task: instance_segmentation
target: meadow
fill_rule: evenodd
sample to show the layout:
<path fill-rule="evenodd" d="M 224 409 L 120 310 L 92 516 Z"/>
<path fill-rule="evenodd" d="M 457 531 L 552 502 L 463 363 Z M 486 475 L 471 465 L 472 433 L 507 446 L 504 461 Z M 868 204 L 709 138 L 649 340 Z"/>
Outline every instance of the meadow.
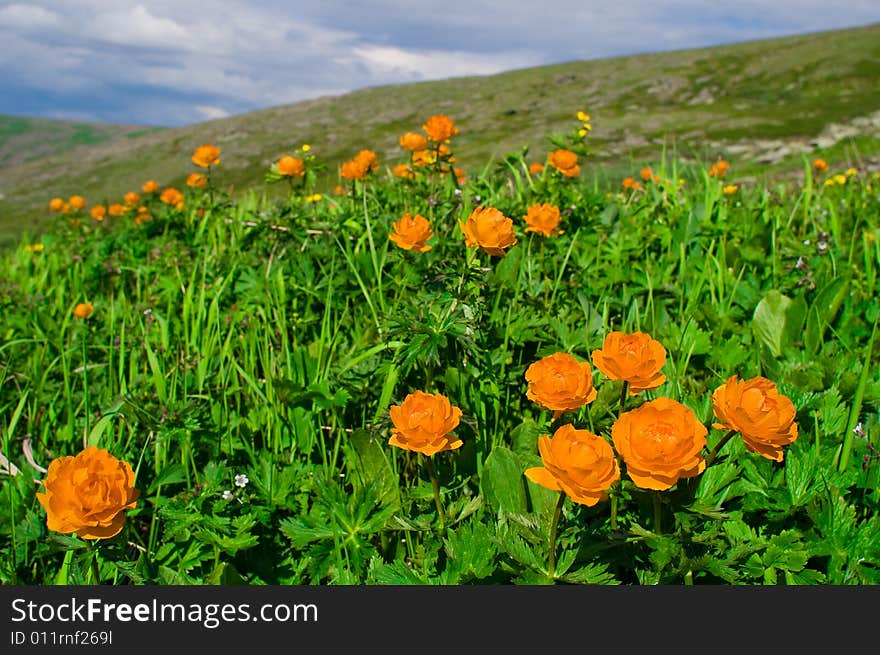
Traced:
<path fill-rule="evenodd" d="M 771 183 L 737 181 L 736 165 L 722 160 L 638 162 L 625 178 L 603 183 L 591 175 L 590 116 L 572 110 L 569 131 L 547 135 L 549 155 L 539 161 L 518 150 L 464 172 L 455 161 L 469 124 L 435 113 L 403 128 L 394 158 L 355 148 L 339 167 L 326 165 L 320 142 L 277 153 L 261 188 L 233 197 L 227 192 L 226 169 L 236 163 L 209 142 L 194 149 L 187 184 L 171 188 L 144 167 L 140 188 L 120 188 L 114 199 L 45 196 L 51 230 L 23 235 L 0 259 L 0 580 L 4 584 L 474 585 L 479 584 L 863 585 L 880 583 L 880 392 L 877 281 L 880 264 L 880 173 L 839 169 L 805 155 L 797 178 Z M 339 181 L 332 194 L 316 191 L 316 181 L 329 172 Z"/>

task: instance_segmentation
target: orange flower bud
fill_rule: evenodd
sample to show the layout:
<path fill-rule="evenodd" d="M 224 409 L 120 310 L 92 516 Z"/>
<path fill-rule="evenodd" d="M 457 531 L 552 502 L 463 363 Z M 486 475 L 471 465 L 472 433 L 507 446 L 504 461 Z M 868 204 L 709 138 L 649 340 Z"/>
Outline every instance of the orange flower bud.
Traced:
<path fill-rule="evenodd" d="M 125 214 L 126 209 L 123 205 L 118 203 L 115 203 L 108 206 L 108 214 L 112 216 L 117 217 L 121 216 Z"/>
<path fill-rule="evenodd" d="M 404 250 L 412 250 L 418 252 L 425 252 L 433 248 L 425 243 L 433 236 L 433 232 L 427 219 L 417 213 L 414 217 L 409 213 L 405 213 L 393 226 L 393 231 L 389 236 L 390 240 Z"/>
<path fill-rule="evenodd" d="M 559 209 L 554 205 L 547 203 L 531 205 L 524 218 L 528 226 L 525 232 L 535 232 L 543 236 L 548 237 L 563 233 L 557 229 L 562 217 Z"/>
<path fill-rule="evenodd" d="M 578 164 L 578 158 L 575 153 L 566 149 L 558 149 L 550 153 L 548 159 L 548 163 L 566 177 L 574 177 L 578 175 L 580 171 L 580 167 Z"/>
<path fill-rule="evenodd" d="M 445 143 L 458 134 L 458 129 L 451 118 L 443 114 L 440 114 L 429 117 L 423 126 L 423 129 L 431 141 L 441 143 Z"/>
<path fill-rule="evenodd" d="M 461 410 L 451 404 L 448 398 L 440 394 L 431 394 L 420 391 L 415 391 L 407 396 L 401 404 L 392 406 L 389 411 L 393 427 L 389 444 L 403 449 L 421 453 L 430 456 L 440 452 L 459 448 L 463 442 L 450 433 L 459 425 Z"/>
<path fill-rule="evenodd" d="M 396 177 L 408 179 L 414 178 L 414 171 L 406 164 L 399 164 L 392 169 L 392 174 Z"/>
<path fill-rule="evenodd" d="M 418 151 L 427 149 L 427 139 L 421 134 L 414 132 L 408 132 L 400 137 L 399 142 L 401 147 L 410 151 Z"/>
<path fill-rule="evenodd" d="M 533 175 L 541 173 L 544 169 L 544 165 L 539 162 L 533 162 L 528 166 L 529 173 Z"/>
<path fill-rule="evenodd" d="M 289 155 L 287 155 L 280 158 L 275 166 L 278 174 L 289 177 L 302 177 L 305 173 L 305 166 L 303 160 Z"/>
<path fill-rule="evenodd" d="M 795 421 L 796 410 L 791 400 L 778 392 L 776 384 L 766 378 L 759 376 L 743 381 L 734 375 L 715 390 L 712 396 L 714 414 L 720 422 L 712 425 L 717 429 L 733 430 L 739 432 L 747 449 L 773 461 L 783 461 L 783 447 L 795 441 L 798 435 L 798 427 Z"/>
<path fill-rule="evenodd" d="M 91 217 L 95 220 L 100 222 L 104 220 L 106 216 L 107 212 L 107 208 L 102 205 L 96 205 L 91 208 L 90 213 Z"/>
<path fill-rule="evenodd" d="M 194 152 L 192 159 L 193 163 L 202 168 L 206 168 L 220 163 L 220 158 L 221 150 L 214 145 L 206 144 L 198 147 Z"/>
<path fill-rule="evenodd" d="M 106 450 L 90 446 L 75 456 L 58 457 L 50 463 L 43 485 L 45 492 L 36 494 L 37 499 L 47 512 L 47 529 L 65 534 L 74 532 L 83 539 L 107 539 L 121 532 L 125 518 L 124 512 L 135 507 L 139 492 L 134 486 L 134 472 L 129 464 L 114 457 Z"/>
<path fill-rule="evenodd" d="M 669 489 L 682 478 L 694 477 L 705 470 L 706 464 L 701 452 L 706 444 L 707 428 L 698 421 L 693 411 L 675 400 L 661 397 L 622 414 L 611 428 L 614 447 L 625 463 L 627 474 L 637 486 L 644 489 L 659 490 Z"/>
<path fill-rule="evenodd" d="M 180 191 L 173 187 L 168 187 L 163 190 L 160 196 L 160 200 L 164 203 L 171 206 L 176 207 L 182 203 L 184 199 L 183 195 Z"/>
<path fill-rule="evenodd" d="M 594 401 L 597 396 L 592 377 L 592 370 L 589 363 L 580 361 L 568 353 L 559 352 L 547 356 L 531 364 L 525 372 L 525 378 L 528 384 L 527 397 L 546 409 L 554 410 L 554 419 L 566 411 L 574 411 Z"/>
<path fill-rule="evenodd" d="M 80 210 L 84 208 L 86 203 L 84 198 L 79 195 L 74 195 L 69 198 L 68 203 L 70 207 L 76 210 Z"/>
<path fill-rule="evenodd" d="M 720 159 L 711 165 L 709 171 L 709 175 L 715 177 L 721 177 L 725 176 L 729 169 L 729 165 L 728 162 L 722 159 Z"/>
<path fill-rule="evenodd" d="M 460 227 L 466 238 L 465 246 L 477 246 L 490 255 L 503 257 L 506 249 L 518 243 L 514 233 L 512 220 L 501 213 L 498 209 L 491 207 L 476 207 L 464 223 L 459 223 Z"/>
<path fill-rule="evenodd" d="M 140 200 L 140 195 L 135 192 L 129 192 L 124 195 L 123 199 L 126 205 L 130 207 L 133 207 L 139 204 Z"/>
<path fill-rule="evenodd" d="M 563 491 L 575 503 L 592 506 L 608 497 L 607 491 L 620 477 L 619 466 L 611 445 L 604 439 L 586 430 L 577 430 L 569 423 L 558 428 L 552 437 L 545 435 L 539 437 L 538 444 L 543 466 L 530 468 L 525 471 L 526 478 L 550 490 Z"/>
<path fill-rule="evenodd" d="M 667 354 L 663 346 L 647 334 L 640 332 L 629 334 L 617 331 L 606 334 L 602 349 L 592 350 L 592 363 L 608 378 L 614 380 L 622 380 L 628 383 L 630 395 L 634 395 L 643 390 L 656 388 L 666 381 L 666 375 L 659 373 L 665 363 Z"/>
<path fill-rule="evenodd" d="M 94 310 L 93 304 L 85 303 L 79 303 L 74 307 L 73 314 L 76 318 L 85 319 L 89 318 L 92 314 Z"/>
<path fill-rule="evenodd" d="M 50 211 L 55 212 L 60 212 L 63 208 L 65 204 L 64 199 L 56 197 L 50 200 L 49 207 Z"/>
<path fill-rule="evenodd" d="M 143 184 L 142 189 L 143 192 L 149 194 L 157 192 L 159 190 L 159 186 L 157 182 L 153 180 L 148 180 Z"/>
<path fill-rule="evenodd" d="M 640 172 L 640 177 L 645 181 L 651 181 L 653 178 L 653 173 L 651 167 L 643 167 Z"/>

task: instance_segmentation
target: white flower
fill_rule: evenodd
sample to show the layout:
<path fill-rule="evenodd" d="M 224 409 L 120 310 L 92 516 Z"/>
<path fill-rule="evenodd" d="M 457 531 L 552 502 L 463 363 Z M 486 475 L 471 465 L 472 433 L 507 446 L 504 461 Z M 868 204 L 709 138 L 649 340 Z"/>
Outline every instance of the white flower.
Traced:
<path fill-rule="evenodd" d="M 233 492 L 229 490 L 224 490 L 222 493 L 222 498 L 225 500 L 229 500 L 233 498 Z"/>
<path fill-rule="evenodd" d="M 234 479 L 235 486 L 243 488 L 249 483 L 248 477 L 244 474 L 237 474 Z"/>

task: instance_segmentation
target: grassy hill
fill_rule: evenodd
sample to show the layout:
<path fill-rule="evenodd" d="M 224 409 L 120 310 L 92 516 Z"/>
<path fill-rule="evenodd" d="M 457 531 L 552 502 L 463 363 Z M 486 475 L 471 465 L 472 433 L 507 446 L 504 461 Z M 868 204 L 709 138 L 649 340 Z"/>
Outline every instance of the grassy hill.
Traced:
<path fill-rule="evenodd" d="M 417 130 L 429 115 L 443 112 L 453 117 L 460 129 L 455 148 L 460 164 L 471 173 L 510 152 L 530 147 L 530 156 L 541 160 L 549 149 L 546 134 L 572 130 L 576 111 L 585 110 L 593 116 L 593 161 L 606 163 L 600 173 L 611 178 L 658 159 L 672 148 L 679 159 L 706 160 L 724 156 L 733 163 L 732 173 L 743 178 L 776 174 L 802 166 L 804 154 L 825 156 L 830 162 L 871 168 L 880 147 L 880 24 L 863 27 L 717 47 L 542 66 L 494 75 L 370 88 L 339 96 L 318 99 L 174 129 L 154 130 L 141 134 L 98 130 L 86 140 L 101 141 L 69 149 L 73 137 L 62 138 L 52 154 L 27 161 L 0 161 L 0 241 L 20 233 L 23 228 L 37 229 L 50 218 L 45 206 L 52 195 L 84 194 L 88 202 L 114 201 L 152 177 L 164 185 L 181 185 L 192 168 L 188 156 L 200 143 L 211 142 L 224 150 L 219 181 L 237 190 L 261 184 L 270 162 L 303 143 L 310 143 L 318 157 L 328 165 L 325 185 L 333 188 L 338 164 L 363 148 L 375 149 L 382 163 L 390 166 L 406 159 L 396 140 L 403 131 Z M 586 165 L 583 174 L 592 175 L 600 169 Z"/>

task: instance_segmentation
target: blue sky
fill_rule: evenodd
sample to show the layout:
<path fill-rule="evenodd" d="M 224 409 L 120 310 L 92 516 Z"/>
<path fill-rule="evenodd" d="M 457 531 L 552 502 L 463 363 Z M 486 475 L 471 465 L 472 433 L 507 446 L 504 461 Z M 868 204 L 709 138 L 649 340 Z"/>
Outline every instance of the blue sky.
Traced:
<path fill-rule="evenodd" d="M 358 2 L 251 0 L 0 0 L 0 113 L 140 125 L 179 126 L 326 95 L 334 95 L 369 86 L 497 72 L 552 63 L 713 45 L 869 24 L 880 22 L 880 0 L 798 0 L 715 2 L 693 0 L 606 2 L 560 0 L 552 3 L 487 0 L 448 0 L 425 2 L 390 0 Z"/>

